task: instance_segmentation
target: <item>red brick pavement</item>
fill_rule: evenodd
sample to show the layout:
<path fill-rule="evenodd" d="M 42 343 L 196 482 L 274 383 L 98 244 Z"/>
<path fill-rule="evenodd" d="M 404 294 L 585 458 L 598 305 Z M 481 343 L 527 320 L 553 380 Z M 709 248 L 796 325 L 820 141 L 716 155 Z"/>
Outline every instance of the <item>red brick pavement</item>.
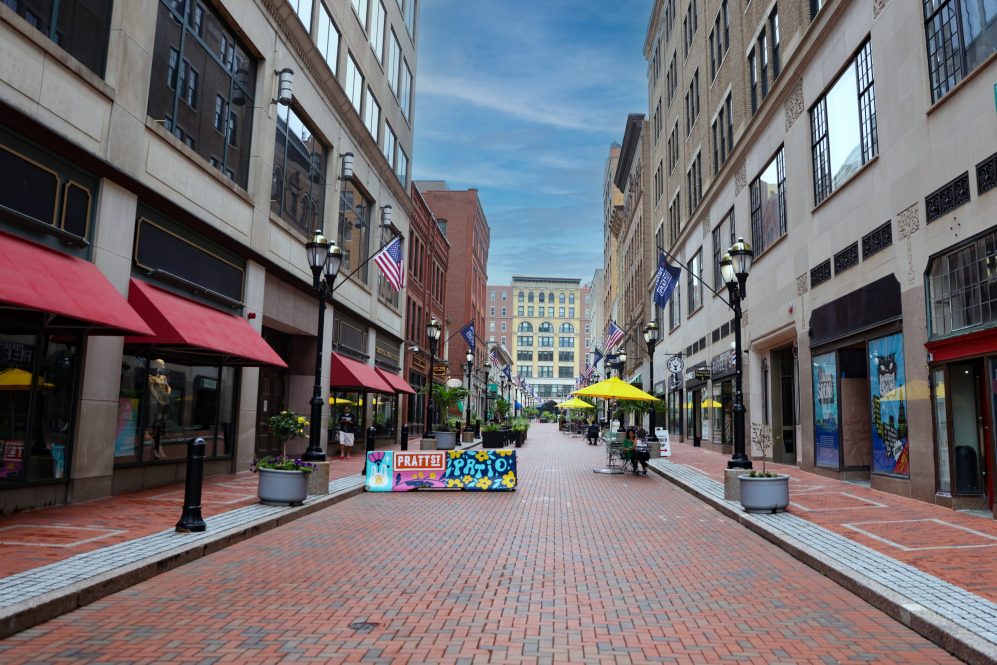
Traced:
<path fill-rule="evenodd" d="M 183 504 L 184 486 L 182 482 L 145 490 L 125 493 L 93 501 L 34 510 L 0 517 L 0 578 L 65 559 L 78 554 L 173 528 L 180 517 Z M 205 479 L 202 495 L 202 516 L 207 517 L 257 502 L 257 475 L 247 472 L 211 476 Z M 330 458 L 330 479 L 342 478 L 352 474 L 359 475 L 363 465 L 363 455 L 354 455 L 350 460 L 340 460 L 335 452 Z"/>
<path fill-rule="evenodd" d="M 791 475 L 789 512 L 997 603 L 997 520 L 992 520 L 802 471 L 792 466 L 768 464 L 771 469 Z M 680 443 L 673 445 L 670 461 L 689 466 L 722 483 L 728 457 L 715 452 Z"/>
<path fill-rule="evenodd" d="M 948 654 L 780 550 L 661 478 L 593 474 L 603 463 L 604 450 L 558 434 L 552 425 L 535 425 L 519 455 L 520 488 L 511 493 L 365 493 L 198 560 L 0 642 L 0 661 L 7 663 L 173 662 L 474 663 L 823 663 L 834 662 L 922 663 L 957 662 Z"/>

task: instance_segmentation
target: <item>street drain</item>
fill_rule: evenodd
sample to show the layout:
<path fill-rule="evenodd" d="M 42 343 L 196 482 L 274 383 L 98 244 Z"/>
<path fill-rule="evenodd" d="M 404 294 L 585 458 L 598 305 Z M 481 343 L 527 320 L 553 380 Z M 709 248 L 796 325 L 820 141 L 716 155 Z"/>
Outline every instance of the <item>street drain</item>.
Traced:
<path fill-rule="evenodd" d="M 375 623 L 360 621 L 350 623 L 348 627 L 358 633 L 369 633 L 379 624 Z"/>

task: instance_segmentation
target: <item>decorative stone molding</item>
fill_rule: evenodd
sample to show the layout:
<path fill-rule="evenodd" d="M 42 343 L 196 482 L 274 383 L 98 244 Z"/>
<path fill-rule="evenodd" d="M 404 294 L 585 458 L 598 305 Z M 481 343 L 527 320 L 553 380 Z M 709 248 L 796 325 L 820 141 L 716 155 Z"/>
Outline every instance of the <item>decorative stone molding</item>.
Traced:
<path fill-rule="evenodd" d="M 737 167 L 735 173 L 735 194 L 738 195 L 747 185 L 746 176 L 745 163 L 742 161 Z"/>
<path fill-rule="evenodd" d="M 907 239 L 919 229 L 919 205 L 916 203 L 897 215 L 898 232 L 900 239 Z"/>
<path fill-rule="evenodd" d="M 805 272 L 805 274 L 801 275 L 796 278 L 797 296 L 801 296 L 808 292 L 809 288 L 808 283 L 808 276 Z"/>
<path fill-rule="evenodd" d="M 804 110 L 803 86 L 801 78 L 797 83 L 788 96 L 784 104 L 785 124 L 785 129 L 788 132 L 797 119 L 801 116 Z"/>
<path fill-rule="evenodd" d="M 874 0 L 873 5 L 873 14 L 875 20 L 878 16 L 886 6 L 890 0 Z"/>

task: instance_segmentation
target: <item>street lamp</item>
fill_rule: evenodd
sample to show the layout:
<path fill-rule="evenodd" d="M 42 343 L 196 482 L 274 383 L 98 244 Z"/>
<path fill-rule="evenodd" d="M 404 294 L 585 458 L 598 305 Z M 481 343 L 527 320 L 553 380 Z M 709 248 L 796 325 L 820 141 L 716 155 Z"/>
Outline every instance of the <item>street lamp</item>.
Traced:
<path fill-rule="evenodd" d="M 470 429 L 470 414 L 471 386 L 472 368 L 474 357 L 474 353 L 469 348 L 466 354 L 467 378 L 467 395 L 465 398 L 465 430 Z"/>
<path fill-rule="evenodd" d="M 643 336 L 648 348 L 650 395 L 654 393 L 654 384 L 653 361 L 654 350 L 659 338 L 659 327 L 654 319 L 645 326 Z M 654 404 L 652 401 L 649 416 L 649 432 L 648 441 L 658 441 L 655 432 L 655 411 Z"/>
<path fill-rule="evenodd" d="M 481 390 L 482 394 L 482 399 L 481 410 L 479 414 L 479 420 L 482 420 L 482 414 L 484 415 L 484 419 L 487 423 L 488 409 L 488 401 L 489 397 L 488 390 L 488 386 L 490 377 L 491 365 L 490 361 L 486 359 L 482 367 L 482 386 Z"/>
<path fill-rule="evenodd" d="M 424 434 L 424 438 L 435 438 L 432 428 L 432 414 L 434 406 L 434 401 L 433 397 L 434 391 L 433 380 L 434 364 L 438 341 L 441 334 L 441 326 L 433 316 L 427 326 L 427 336 L 429 341 L 430 351 L 429 375 L 427 384 L 429 393 L 428 396 L 426 410 L 426 428 Z"/>
<path fill-rule="evenodd" d="M 315 382 L 311 401 L 309 443 L 301 459 L 308 461 L 324 461 L 327 455 L 320 447 L 322 409 L 323 405 L 321 378 L 326 300 L 333 301 L 333 286 L 342 262 L 342 251 L 336 244 L 323 236 L 321 230 L 317 229 L 309 242 L 305 244 L 307 259 L 313 275 L 313 287 L 319 299 L 318 326 L 316 346 Z"/>
<path fill-rule="evenodd" d="M 732 458 L 728 462 L 727 469 L 752 469 L 752 464 L 745 451 L 745 410 L 742 391 L 741 300 L 746 297 L 745 285 L 754 255 L 750 244 L 740 237 L 721 259 L 720 264 L 721 275 L 728 289 L 730 306 L 734 314 L 735 352 L 735 388 L 733 398 L 734 450 Z"/>

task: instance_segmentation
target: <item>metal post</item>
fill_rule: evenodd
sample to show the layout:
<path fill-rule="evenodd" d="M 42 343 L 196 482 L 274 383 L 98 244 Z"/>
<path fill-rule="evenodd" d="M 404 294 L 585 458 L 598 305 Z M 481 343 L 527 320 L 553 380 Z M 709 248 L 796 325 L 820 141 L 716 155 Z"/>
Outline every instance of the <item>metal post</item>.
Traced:
<path fill-rule="evenodd" d="M 401 437 L 400 446 L 402 451 L 408 451 L 408 443 L 409 431 L 408 424 L 404 423 L 401 428 Z"/>
<path fill-rule="evenodd" d="M 315 377 L 311 402 L 309 444 L 301 459 L 307 461 L 326 461 L 326 454 L 320 447 L 322 410 L 323 406 L 321 379 L 322 361 L 323 354 L 322 349 L 324 338 L 324 323 L 327 291 L 316 270 L 314 278 L 314 287 L 319 293 L 318 327 L 316 343 Z"/>
<path fill-rule="evenodd" d="M 648 391 L 653 397 L 654 391 L 653 356 L 655 346 L 655 342 L 648 342 L 649 368 L 649 372 L 650 390 Z M 649 425 L 649 431 L 648 441 L 656 441 L 658 440 L 655 434 L 655 402 L 650 402 Z"/>
<path fill-rule="evenodd" d="M 746 410 L 743 403 L 742 382 L 741 313 L 741 295 L 736 284 L 729 289 L 731 302 L 734 313 L 735 353 L 735 389 L 733 398 L 734 452 L 726 468 L 752 469 L 752 463 L 745 453 L 745 424 L 744 419 Z"/>
<path fill-rule="evenodd" d="M 432 428 L 432 411 L 434 404 L 433 396 L 434 388 L 433 374 L 437 340 L 430 338 L 429 342 L 430 348 L 430 358 L 428 382 L 428 390 L 426 404 L 426 420 L 423 438 L 435 438 Z"/>
<path fill-rule="evenodd" d="M 202 532 L 206 530 L 206 525 L 201 514 L 201 495 L 203 479 L 203 466 L 206 446 L 203 438 L 198 437 L 190 440 L 188 444 L 185 485 L 184 504 L 181 517 L 175 528 L 177 532 Z"/>
<path fill-rule="evenodd" d="M 464 400 L 465 404 L 465 430 L 470 429 L 470 416 L 471 392 L 472 363 L 468 360 L 467 365 L 467 381 L 468 379 L 467 395 Z"/>
<path fill-rule="evenodd" d="M 367 460 L 370 452 L 374 451 L 374 440 L 376 432 L 376 427 L 372 425 L 366 430 L 365 443 L 365 449 L 363 469 L 361 473 L 362 477 L 366 477 L 367 471 Z"/>

